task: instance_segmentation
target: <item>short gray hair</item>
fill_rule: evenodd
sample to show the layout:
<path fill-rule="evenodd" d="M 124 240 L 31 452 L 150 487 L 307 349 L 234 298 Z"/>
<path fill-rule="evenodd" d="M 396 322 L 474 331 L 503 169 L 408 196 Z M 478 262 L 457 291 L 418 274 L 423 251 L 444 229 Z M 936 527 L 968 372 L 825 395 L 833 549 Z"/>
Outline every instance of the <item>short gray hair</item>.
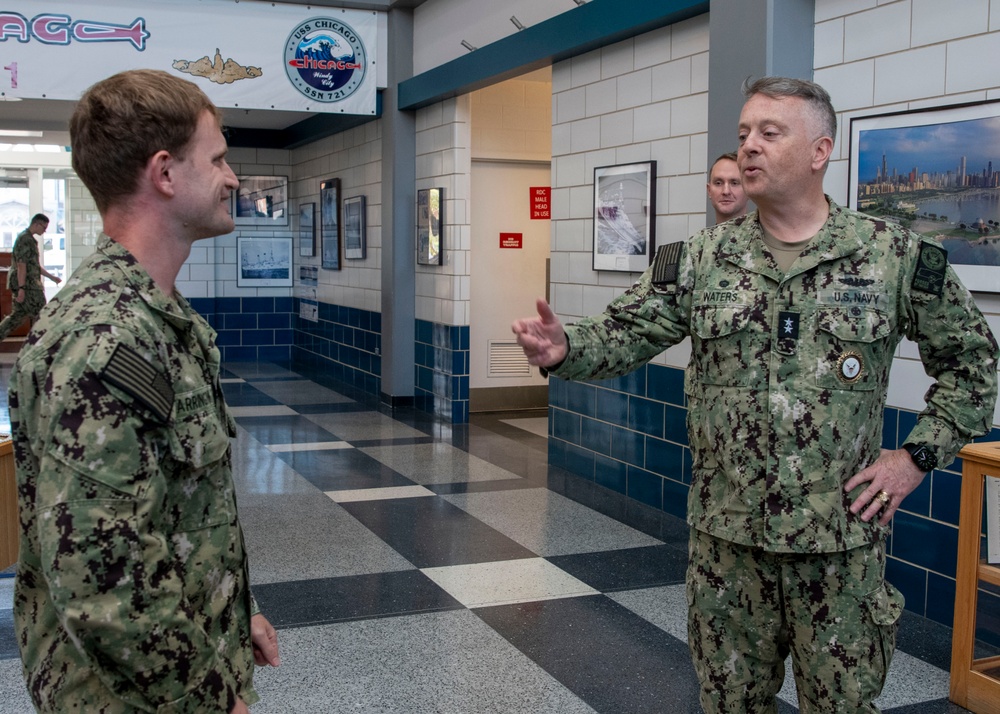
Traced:
<path fill-rule="evenodd" d="M 785 77 L 763 77 L 753 81 L 749 76 L 744 82 L 742 88 L 744 96 L 747 100 L 758 93 L 774 99 L 786 97 L 797 97 L 806 101 L 813 110 L 820 124 L 822 135 L 830 137 L 835 142 L 837 129 L 837 118 L 829 95 L 823 87 L 811 81 Z"/>

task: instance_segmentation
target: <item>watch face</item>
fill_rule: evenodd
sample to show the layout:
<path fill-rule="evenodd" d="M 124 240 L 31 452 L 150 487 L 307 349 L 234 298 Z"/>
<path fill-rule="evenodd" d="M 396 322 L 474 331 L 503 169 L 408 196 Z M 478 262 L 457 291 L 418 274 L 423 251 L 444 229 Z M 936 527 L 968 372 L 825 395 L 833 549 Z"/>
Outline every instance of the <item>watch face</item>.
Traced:
<path fill-rule="evenodd" d="M 915 464 L 921 469 L 925 471 L 931 471 L 937 466 L 937 460 L 934 454 L 925 446 L 916 446 L 908 449 Z"/>

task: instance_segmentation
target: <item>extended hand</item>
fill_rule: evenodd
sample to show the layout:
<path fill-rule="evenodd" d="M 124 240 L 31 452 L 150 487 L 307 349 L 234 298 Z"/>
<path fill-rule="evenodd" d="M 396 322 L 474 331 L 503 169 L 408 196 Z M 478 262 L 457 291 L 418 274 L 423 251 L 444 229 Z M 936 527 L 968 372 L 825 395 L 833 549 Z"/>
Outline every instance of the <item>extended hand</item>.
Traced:
<path fill-rule="evenodd" d="M 868 486 L 858 496 L 850 506 L 850 512 L 856 515 L 860 513 L 862 522 L 868 522 L 881 512 L 879 523 L 886 526 L 902 502 L 921 482 L 925 475 L 913 462 L 908 452 L 904 449 L 892 450 L 883 449 L 878 460 L 849 479 L 844 486 L 845 492 L 849 492 L 862 483 L 868 482 Z"/>
<path fill-rule="evenodd" d="M 516 337 L 517 342 L 522 348 L 530 364 L 543 367 L 553 366 L 561 362 L 568 353 L 568 344 L 562 324 L 544 299 L 538 298 L 535 302 L 539 317 L 516 320 L 512 325 L 512 330 Z"/>

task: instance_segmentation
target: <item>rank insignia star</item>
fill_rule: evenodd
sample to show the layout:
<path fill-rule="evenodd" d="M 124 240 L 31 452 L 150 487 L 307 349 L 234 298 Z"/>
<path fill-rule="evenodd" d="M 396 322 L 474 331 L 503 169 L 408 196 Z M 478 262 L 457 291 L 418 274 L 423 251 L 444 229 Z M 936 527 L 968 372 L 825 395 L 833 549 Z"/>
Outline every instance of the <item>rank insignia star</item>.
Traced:
<path fill-rule="evenodd" d="M 778 334 L 779 338 L 798 340 L 799 335 L 799 313 L 788 311 L 779 311 Z"/>

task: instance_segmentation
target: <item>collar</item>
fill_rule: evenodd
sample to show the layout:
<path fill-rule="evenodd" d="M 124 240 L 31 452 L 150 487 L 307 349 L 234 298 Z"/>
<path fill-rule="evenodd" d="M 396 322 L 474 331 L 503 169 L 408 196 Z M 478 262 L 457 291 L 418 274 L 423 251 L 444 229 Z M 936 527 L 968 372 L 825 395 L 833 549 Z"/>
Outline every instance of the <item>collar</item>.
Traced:
<path fill-rule="evenodd" d="M 736 222 L 734 229 L 724 236 L 720 254 L 730 261 L 748 270 L 770 276 L 778 282 L 810 270 L 822 263 L 839 259 L 852 254 L 863 248 L 864 244 L 853 222 L 844 220 L 845 210 L 826 195 L 829 206 L 829 217 L 787 273 L 782 273 L 764 254 L 763 230 L 756 210 Z"/>
<path fill-rule="evenodd" d="M 167 296 L 155 283 L 147 271 L 130 252 L 103 232 L 98 241 L 96 250 L 105 256 L 121 274 L 127 286 L 153 310 L 157 312 L 169 323 L 177 329 L 186 330 L 190 328 L 193 322 L 191 315 L 192 309 L 186 299 L 175 291 L 173 296 Z"/>

